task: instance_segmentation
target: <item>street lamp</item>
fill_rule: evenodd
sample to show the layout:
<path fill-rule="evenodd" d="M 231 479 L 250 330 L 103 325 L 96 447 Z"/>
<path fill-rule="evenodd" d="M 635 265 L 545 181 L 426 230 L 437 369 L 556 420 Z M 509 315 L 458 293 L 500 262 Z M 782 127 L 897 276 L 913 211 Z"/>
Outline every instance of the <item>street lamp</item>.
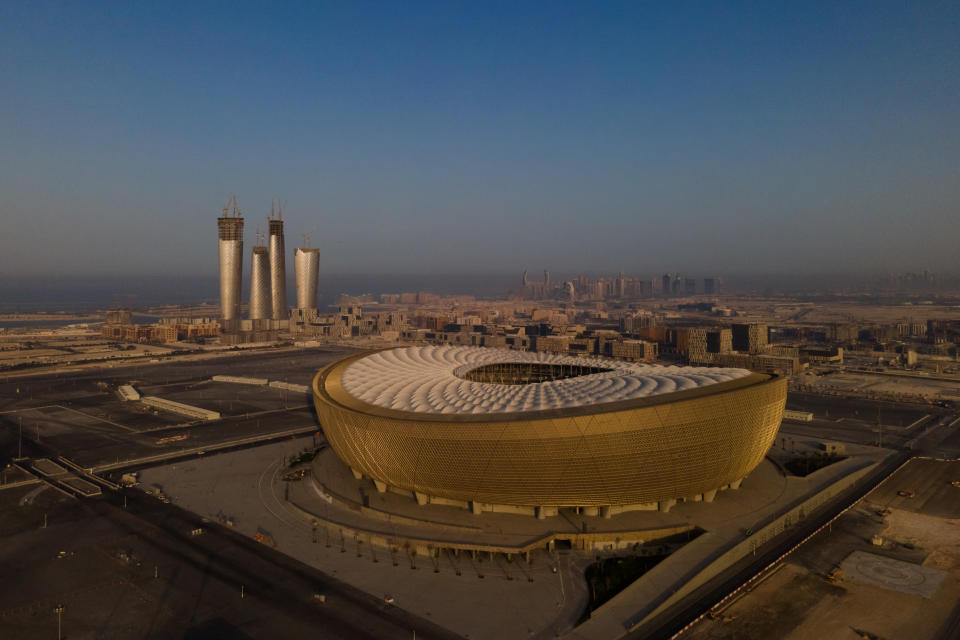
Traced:
<path fill-rule="evenodd" d="M 63 604 L 58 604 L 55 609 L 58 616 L 58 637 L 57 635 L 58 640 L 61 640 L 62 637 L 61 632 L 61 616 L 64 609 Z"/>

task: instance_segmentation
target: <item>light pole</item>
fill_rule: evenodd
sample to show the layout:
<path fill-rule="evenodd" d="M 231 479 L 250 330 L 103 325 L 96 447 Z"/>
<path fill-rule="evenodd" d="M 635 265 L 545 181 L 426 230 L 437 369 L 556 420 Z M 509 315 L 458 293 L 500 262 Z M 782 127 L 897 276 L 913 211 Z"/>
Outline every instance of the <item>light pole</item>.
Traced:
<path fill-rule="evenodd" d="M 62 637 L 61 632 L 61 616 L 64 609 L 63 604 L 58 604 L 55 610 L 58 616 L 58 640 L 61 640 Z"/>

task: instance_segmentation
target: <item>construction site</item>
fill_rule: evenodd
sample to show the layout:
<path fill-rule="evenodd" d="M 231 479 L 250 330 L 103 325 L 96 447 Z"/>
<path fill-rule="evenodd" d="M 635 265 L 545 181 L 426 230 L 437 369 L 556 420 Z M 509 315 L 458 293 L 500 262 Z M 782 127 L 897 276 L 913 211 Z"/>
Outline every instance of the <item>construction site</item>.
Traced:
<path fill-rule="evenodd" d="M 219 235 L 219 267 L 221 312 L 223 328 L 221 343 L 227 345 L 277 342 L 279 332 L 287 332 L 290 328 L 291 310 L 296 310 L 316 313 L 319 266 L 319 249 L 309 247 L 309 234 L 304 234 L 304 247 L 295 247 L 294 258 L 296 293 L 296 307 L 287 306 L 286 249 L 284 230 L 283 205 L 272 204 L 267 220 L 268 231 L 266 238 L 258 229 L 251 257 L 251 278 L 247 319 L 241 318 L 241 307 L 243 263 L 243 235 L 244 219 L 234 196 L 226 204 L 218 221 Z"/>

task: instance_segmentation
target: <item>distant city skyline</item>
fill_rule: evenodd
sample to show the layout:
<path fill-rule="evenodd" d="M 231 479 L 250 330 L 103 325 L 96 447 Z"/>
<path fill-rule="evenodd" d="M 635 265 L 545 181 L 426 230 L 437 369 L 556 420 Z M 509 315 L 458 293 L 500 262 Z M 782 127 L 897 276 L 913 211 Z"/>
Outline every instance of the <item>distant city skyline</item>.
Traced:
<path fill-rule="evenodd" d="M 318 249 L 322 298 L 324 274 L 517 273 L 580 273 L 804 274 L 932 271 L 955 275 L 960 205 L 960 73 L 960 5 L 947 3 L 834 3 L 650 6 L 637 3 L 422 3 L 409 7 L 362 3 L 216 7 L 98 3 L 53 6 L 23 2 L 0 6 L 0 140 L 0 210 L 6 227 L 0 237 L 0 279 L 155 275 L 217 277 L 212 227 L 228 195 L 235 194 L 247 221 L 247 247 L 258 225 L 264 231 L 272 200 L 284 199 L 290 251 L 307 232 Z"/>

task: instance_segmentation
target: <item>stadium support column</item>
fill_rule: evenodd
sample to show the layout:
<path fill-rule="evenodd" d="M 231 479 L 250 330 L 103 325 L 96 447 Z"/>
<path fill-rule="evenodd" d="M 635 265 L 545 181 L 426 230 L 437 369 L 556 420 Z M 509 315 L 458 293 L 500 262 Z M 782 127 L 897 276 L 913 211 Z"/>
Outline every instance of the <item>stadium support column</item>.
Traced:
<path fill-rule="evenodd" d="M 545 519 L 546 517 L 550 517 L 558 515 L 558 508 L 555 506 L 538 506 L 535 510 L 535 514 L 538 519 Z"/>

